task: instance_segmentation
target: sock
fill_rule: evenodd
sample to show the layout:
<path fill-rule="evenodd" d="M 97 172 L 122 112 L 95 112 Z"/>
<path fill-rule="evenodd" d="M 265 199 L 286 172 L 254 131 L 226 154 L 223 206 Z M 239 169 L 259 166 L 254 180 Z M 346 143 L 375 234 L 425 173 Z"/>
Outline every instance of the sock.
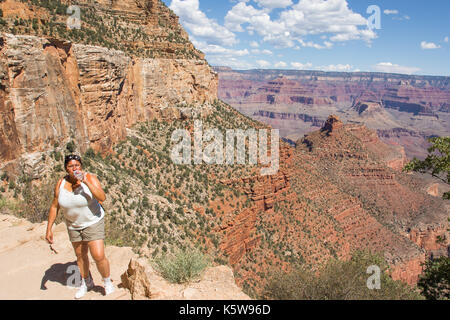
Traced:
<path fill-rule="evenodd" d="M 86 278 L 82 278 L 82 282 L 81 285 L 84 286 L 82 285 L 86 286 L 91 285 L 93 282 L 93 280 L 90 275 Z"/>
<path fill-rule="evenodd" d="M 112 284 L 110 277 L 106 277 L 108 278 L 103 278 L 104 283 L 105 285 L 108 284 Z"/>

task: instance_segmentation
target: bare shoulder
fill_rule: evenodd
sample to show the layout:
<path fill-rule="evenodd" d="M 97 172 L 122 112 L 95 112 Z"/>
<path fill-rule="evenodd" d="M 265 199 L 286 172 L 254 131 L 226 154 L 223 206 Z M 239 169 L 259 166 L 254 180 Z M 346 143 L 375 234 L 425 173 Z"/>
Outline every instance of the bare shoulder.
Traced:
<path fill-rule="evenodd" d="M 59 194 L 59 191 L 61 184 L 65 178 L 66 177 L 63 177 L 59 179 L 55 187 L 55 193 L 54 191 L 56 198 Z"/>

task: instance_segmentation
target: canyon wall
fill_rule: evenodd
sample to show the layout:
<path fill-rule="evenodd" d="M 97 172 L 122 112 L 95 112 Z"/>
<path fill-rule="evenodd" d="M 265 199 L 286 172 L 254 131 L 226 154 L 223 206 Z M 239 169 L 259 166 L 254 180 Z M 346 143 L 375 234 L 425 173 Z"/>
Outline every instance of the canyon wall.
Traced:
<path fill-rule="evenodd" d="M 210 68 L 205 60 L 198 60 L 130 57 L 123 52 L 117 50 L 62 41 L 56 39 L 22 35 L 21 36 L 4 33 L 0 39 L 1 48 L 0 83 L 0 110 L 2 115 L 0 165 L 31 154 L 51 150 L 55 144 L 67 143 L 72 139 L 83 152 L 89 147 L 102 152 L 110 151 L 112 145 L 125 137 L 127 128 L 139 121 L 145 121 L 157 118 L 172 117 L 180 113 L 179 108 L 210 103 L 217 99 L 217 76 Z"/>

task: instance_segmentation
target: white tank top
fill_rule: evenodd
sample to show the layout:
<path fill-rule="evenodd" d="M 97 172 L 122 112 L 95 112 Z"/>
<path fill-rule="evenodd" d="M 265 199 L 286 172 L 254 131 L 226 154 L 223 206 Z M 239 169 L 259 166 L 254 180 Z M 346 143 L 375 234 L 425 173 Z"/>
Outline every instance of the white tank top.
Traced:
<path fill-rule="evenodd" d="M 77 188 L 71 192 L 64 188 L 67 180 L 64 178 L 60 186 L 58 201 L 59 205 L 63 210 L 66 223 L 69 230 L 81 230 L 100 221 L 104 216 L 104 211 L 102 207 L 92 194 L 88 187 L 83 183 Z"/>

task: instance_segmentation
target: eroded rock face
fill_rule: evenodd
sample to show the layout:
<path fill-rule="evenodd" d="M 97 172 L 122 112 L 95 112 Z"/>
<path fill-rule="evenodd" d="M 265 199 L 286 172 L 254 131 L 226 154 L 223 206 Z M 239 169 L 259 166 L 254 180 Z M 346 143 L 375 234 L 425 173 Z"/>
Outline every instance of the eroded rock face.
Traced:
<path fill-rule="evenodd" d="M 217 97 L 217 77 L 205 60 L 156 59 L 133 58 L 120 51 L 110 49 L 30 36 L 17 36 L 4 33 L 1 37 L 2 45 L 0 71 L 0 110 L 2 117 L 0 128 L 0 139 L 2 146 L 0 153 L 0 164 L 13 160 L 24 154 L 49 150 L 57 143 L 64 143 L 73 140 L 82 152 L 91 147 L 98 151 L 106 152 L 110 150 L 113 144 L 125 137 L 127 128 L 140 121 L 162 118 L 183 117 L 183 111 L 176 112 L 178 105 L 189 106 L 212 103 Z"/>
<path fill-rule="evenodd" d="M 65 48 L 63 44 L 58 48 L 51 42 L 47 40 L 30 36 L 15 36 L 8 34 L 2 34 L 3 47 L 1 53 L 5 71 L 8 77 L 2 90 L 4 104 L 9 106 L 5 116 L 13 121 L 9 122 L 10 132 L 8 139 L 17 142 L 6 146 L 1 162 L 8 160 L 12 160 L 21 153 L 30 153 L 44 150 L 58 141 L 73 136 L 76 142 L 81 144 L 87 139 L 79 103 L 71 87 L 69 77 L 65 76 L 66 70 L 65 65 L 69 64 L 70 48 Z M 19 149 L 19 154 L 13 151 L 12 148 Z"/>
<path fill-rule="evenodd" d="M 338 129 L 343 127 L 343 124 L 338 117 L 334 115 L 330 115 L 326 122 L 325 123 L 322 129 L 323 132 L 327 132 L 328 135 L 330 135 Z"/>
<path fill-rule="evenodd" d="M 297 182 L 296 189 L 305 188 L 307 192 L 306 197 L 316 201 L 321 198 L 333 203 L 328 211 L 340 225 L 345 235 L 339 237 L 347 240 L 350 249 L 365 247 L 375 251 L 383 252 L 391 268 L 391 275 L 396 280 L 401 280 L 411 284 L 416 283 L 422 271 L 421 263 L 425 261 L 427 256 L 445 255 L 448 241 L 445 236 L 448 214 L 448 209 L 441 199 L 430 197 L 423 186 L 426 182 L 401 172 L 405 159 L 403 148 L 384 144 L 377 136 L 376 132 L 359 125 L 348 124 L 333 130 L 337 120 L 332 116 L 322 130 L 313 133 L 297 142 L 297 155 L 305 158 L 311 155 L 311 161 L 321 174 L 332 177 L 334 182 L 343 190 L 349 190 L 354 198 L 345 200 L 345 196 L 323 183 L 313 188 L 317 179 L 310 179 L 310 184 Z M 291 180 L 293 187 L 300 174 L 294 174 Z M 315 172 L 311 168 L 303 173 L 304 180 L 307 172 Z M 371 210 L 379 208 L 376 214 Z M 335 133 L 331 135 L 326 135 L 330 131 Z M 418 192 L 417 188 L 425 190 Z"/>
<path fill-rule="evenodd" d="M 419 246 L 425 249 L 429 254 L 435 256 L 433 257 L 447 255 L 447 250 L 450 245 L 450 241 L 447 230 L 448 226 L 444 223 L 439 225 L 427 226 L 422 225 L 412 229 L 409 235 L 410 239 Z"/>

